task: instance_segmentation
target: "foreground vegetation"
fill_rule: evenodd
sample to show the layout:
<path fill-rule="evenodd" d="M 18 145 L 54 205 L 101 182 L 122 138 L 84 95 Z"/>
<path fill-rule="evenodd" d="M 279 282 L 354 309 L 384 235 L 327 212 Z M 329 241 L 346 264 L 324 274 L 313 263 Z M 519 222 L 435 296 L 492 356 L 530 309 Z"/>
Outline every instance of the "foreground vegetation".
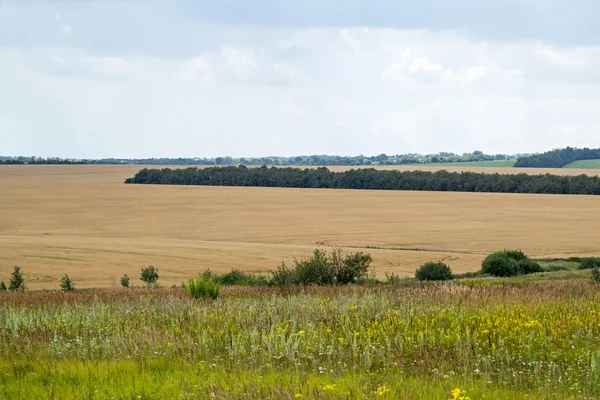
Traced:
<path fill-rule="evenodd" d="M 358 169 L 341 172 L 333 172 L 324 167 L 315 169 L 279 168 L 273 167 L 249 168 L 241 167 L 217 167 L 201 169 L 196 168 L 178 169 L 142 169 L 133 177 L 126 180 L 127 184 L 201 185 L 208 186 L 233 186 L 311 188 L 350 189 L 439 191 L 517 193 L 578 194 L 600 195 L 600 181 L 598 177 L 585 175 L 575 176 L 512 174 L 491 174 L 467 172 L 453 173 L 443 170 L 435 172 Z"/>
<path fill-rule="evenodd" d="M 600 395 L 600 291 L 584 281 L 548 281 L 505 285 L 470 285 L 455 283 L 372 286 L 260 288 L 224 287 L 218 301 L 190 300 L 182 289 L 121 289 L 72 292 L 20 292 L 0 294 L 0 375 L 2 398 L 219 398 L 294 399 L 298 398 L 407 399 L 451 398 L 456 388 L 471 399 L 568 398 L 594 398 Z"/>

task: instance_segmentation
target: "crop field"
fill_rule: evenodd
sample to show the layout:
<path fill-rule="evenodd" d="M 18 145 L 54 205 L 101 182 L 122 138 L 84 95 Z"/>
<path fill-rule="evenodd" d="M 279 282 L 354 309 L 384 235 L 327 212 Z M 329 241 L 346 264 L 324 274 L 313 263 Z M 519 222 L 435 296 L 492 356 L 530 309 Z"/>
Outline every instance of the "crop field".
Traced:
<path fill-rule="evenodd" d="M 153 264 L 159 269 L 161 285 L 178 284 L 208 267 L 219 274 L 235 268 L 255 272 L 273 270 L 283 261 L 291 265 L 294 259 L 308 255 L 316 247 L 342 246 L 351 251 L 364 251 L 372 255 L 376 272 L 381 277 L 387 272 L 411 276 L 419 265 L 427 261 L 444 260 L 457 272 L 476 271 L 485 255 L 504 248 L 520 248 L 533 257 L 560 257 L 594 255 L 600 254 L 600 245 L 593 227 L 600 225 L 600 200 L 593 196 L 575 196 L 369 191 L 123 185 L 123 180 L 139 170 L 141 166 L 42 166 L 0 166 L 0 280 L 6 281 L 14 265 L 21 265 L 31 289 L 57 288 L 61 275 L 68 273 L 79 288 L 115 286 L 124 273 L 137 280 L 141 268 Z"/>

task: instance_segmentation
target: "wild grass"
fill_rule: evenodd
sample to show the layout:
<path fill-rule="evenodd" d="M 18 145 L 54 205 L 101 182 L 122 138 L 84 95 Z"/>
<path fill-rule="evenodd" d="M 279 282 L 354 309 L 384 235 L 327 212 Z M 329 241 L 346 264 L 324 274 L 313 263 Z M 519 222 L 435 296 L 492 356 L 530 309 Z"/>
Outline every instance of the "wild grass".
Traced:
<path fill-rule="evenodd" d="M 416 399 L 451 398 L 451 390 L 459 388 L 472 398 L 595 398 L 600 396 L 600 293 L 595 286 L 582 281 L 543 281 L 472 287 L 455 283 L 414 283 L 409 286 L 361 286 L 310 288 L 225 287 L 216 302 L 201 302 L 187 298 L 183 289 L 127 290 L 94 290 L 71 293 L 43 292 L 0 294 L 0 397 L 13 398 L 220 398 L 292 399 L 297 398 L 401 398 Z"/>

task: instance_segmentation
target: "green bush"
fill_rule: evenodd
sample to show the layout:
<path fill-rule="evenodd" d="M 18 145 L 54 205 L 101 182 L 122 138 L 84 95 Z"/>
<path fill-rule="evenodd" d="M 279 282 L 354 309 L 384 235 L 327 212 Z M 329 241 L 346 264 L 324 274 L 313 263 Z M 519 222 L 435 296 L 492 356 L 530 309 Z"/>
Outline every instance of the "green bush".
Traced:
<path fill-rule="evenodd" d="M 270 280 L 269 282 L 271 286 L 275 286 L 279 287 L 286 286 L 290 286 L 296 284 L 297 280 L 296 279 L 296 270 L 287 268 L 286 264 L 282 263 L 275 272 L 270 272 Z"/>
<path fill-rule="evenodd" d="M 120 278 L 120 282 L 123 288 L 129 288 L 130 284 L 130 279 L 127 274 L 125 274 Z"/>
<path fill-rule="evenodd" d="M 229 273 L 222 275 L 212 276 L 212 272 L 208 272 L 211 274 L 204 277 L 211 278 L 218 282 L 222 285 L 227 286 L 267 286 L 268 282 L 267 278 L 263 276 L 254 274 L 248 274 L 244 272 L 239 270 L 233 269 Z"/>
<path fill-rule="evenodd" d="M 490 255 L 485 258 L 482 264 L 482 272 L 493 276 L 506 277 L 510 276 L 514 276 L 518 274 L 518 261 L 510 257 L 504 252 L 498 252 Z"/>
<path fill-rule="evenodd" d="M 191 297 L 197 299 L 201 298 L 208 299 L 216 300 L 218 298 L 220 291 L 220 284 L 212 279 L 205 279 L 200 276 L 199 277 L 190 279 L 185 287 L 186 293 Z"/>
<path fill-rule="evenodd" d="M 11 275 L 11 281 L 10 279 L 8 290 L 13 291 L 24 291 L 26 288 L 24 278 L 20 267 L 16 266 L 15 266 L 13 271 Z"/>
<path fill-rule="evenodd" d="M 364 279 L 368 276 L 370 265 L 372 261 L 370 254 L 365 254 L 361 252 L 351 253 L 344 256 L 341 248 L 334 248 L 329 258 L 335 283 L 339 285 L 343 285 L 357 282 Z"/>
<path fill-rule="evenodd" d="M 158 271 L 154 266 L 149 266 L 146 268 L 142 268 L 141 270 L 141 274 L 140 278 L 142 281 L 146 283 L 149 288 L 157 286 L 157 282 L 159 278 Z"/>
<path fill-rule="evenodd" d="M 521 261 L 526 260 L 529 258 L 520 250 L 504 250 L 502 253 L 506 254 L 508 257 L 513 259 L 517 261 Z"/>
<path fill-rule="evenodd" d="M 518 269 L 518 274 L 524 274 L 522 275 L 529 274 L 543 272 L 544 270 L 539 264 L 535 262 L 528 259 L 523 259 L 519 261 L 518 260 L 517 271 Z"/>
<path fill-rule="evenodd" d="M 595 268 L 600 267 L 600 258 L 598 257 L 588 257 L 586 258 L 582 258 L 580 264 L 579 269 L 591 269 Z"/>
<path fill-rule="evenodd" d="M 420 281 L 442 281 L 449 280 L 453 279 L 453 275 L 451 270 L 449 266 L 444 263 L 440 261 L 441 262 L 428 262 L 422 265 L 415 273 L 415 278 Z"/>
<path fill-rule="evenodd" d="M 592 268 L 592 274 L 591 272 L 590 282 L 595 283 L 600 283 L 600 270 L 597 266 Z"/>
<path fill-rule="evenodd" d="M 482 264 L 482 268 L 481 272 L 494 276 L 503 277 L 508 277 L 523 274 L 529 274 L 539 272 L 543 272 L 543 268 L 539 264 L 529 260 L 523 252 L 519 250 L 506 250 L 494 253 L 486 257 Z"/>
<path fill-rule="evenodd" d="M 61 282 L 60 287 L 62 291 L 68 291 L 66 292 L 74 291 L 75 287 L 74 281 L 66 274 L 61 278 Z"/>
<path fill-rule="evenodd" d="M 1 283 L 0 281 L 0 292 L 5 291 L 7 291 L 7 287 L 5 283 L 4 282 L 3 280 Z"/>
<path fill-rule="evenodd" d="M 320 285 L 334 285 L 334 278 L 333 269 L 329 259 L 324 251 L 319 249 L 315 249 L 312 257 L 307 258 L 300 260 L 295 260 L 296 265 L 295 270 L 296 282 L 303 285 L 309 285 L 313 284 Z"/>

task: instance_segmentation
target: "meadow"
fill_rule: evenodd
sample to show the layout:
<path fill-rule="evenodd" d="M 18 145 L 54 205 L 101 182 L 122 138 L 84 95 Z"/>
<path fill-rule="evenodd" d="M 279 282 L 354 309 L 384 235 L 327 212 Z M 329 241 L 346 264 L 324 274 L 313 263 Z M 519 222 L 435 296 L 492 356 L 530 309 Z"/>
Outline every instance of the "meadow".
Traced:
<path fill-rule="evenodd" d="M 596 160 L 592 159 L 594 160 L 584 160 L 576 161 L 565 166 L 564 168 L 571 169 L 596 169 L 600 168 L 600 160 Z"/>
<path fill-rule="evenodd" d="M 532 399 L 598 398 L 600 394 L 600 290 L 583 280 L 563 280 L 477 285 L 456 283 L 272 289 L 264 288 L 225 288 L 217 301 L 189 300 L 181 289 L 101 289 L 71 293 L 39 292 L 0 294 L 0 383 L 0 396 L 7 398 L 94 398 L 335 399 Z"/>
<path fill-rule="evenodd" d="M 123 185 L 124 179 L 139 170 L 140 166 L 0 165 L 0 280 L 7 281 L 14 265 L 22 266 L 31 289 L 56 289 L 63 274 L 68 273 L 79 288 L 118 286 L 118 278 L 126 273 L 139 285 L 137 278 L 142 267 L 154 265 L 159 269 L 162 285 L 179 284 L 206 268 L 223 273 L 235 268 L 253 272 L 273 271 L 283 260 L 287 263 L 309 254 L 318 246 L 325 248 L 338 245 L 353 251 L 371 252 L 378 277 L 383 277 L 386 271 L 410 277 L 419 265 L 427 261 L 445 260 L 456 273 L 478 270 L 483 256 L 502 248 L 520 248 L 534 258 L 597 255 L 600 251 L 594 230 L 581 228 L 600 225 L 600 204 L 596 198 L 589 196 L 518 195 L 506 194 L 360 191 L 342 190 L 150 186 Z"/>

